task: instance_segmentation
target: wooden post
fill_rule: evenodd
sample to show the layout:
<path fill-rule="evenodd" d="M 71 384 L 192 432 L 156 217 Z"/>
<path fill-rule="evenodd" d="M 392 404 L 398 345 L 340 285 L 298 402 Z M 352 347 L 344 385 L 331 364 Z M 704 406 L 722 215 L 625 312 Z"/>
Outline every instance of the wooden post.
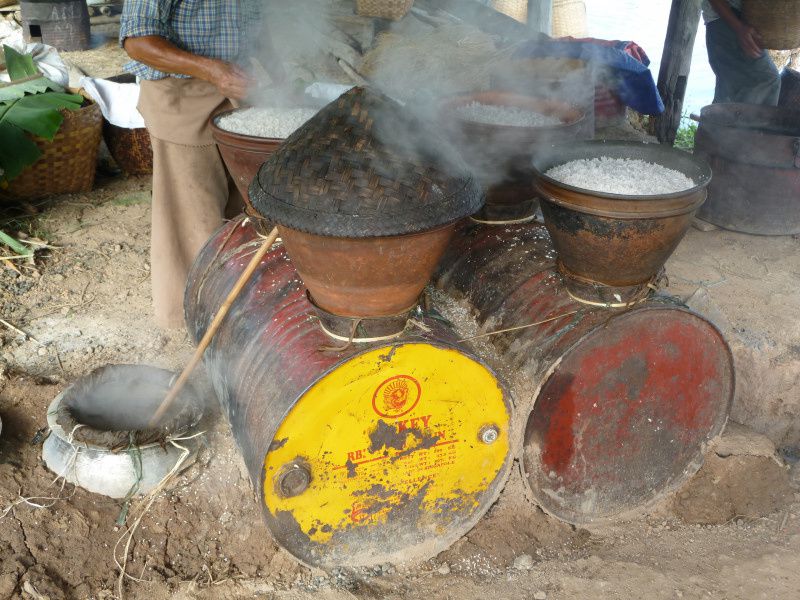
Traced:
<path fill-rule="evenodd" d="M 672 0 L 672 4 L 659 74 L 657 86 L 665 105 L 665 112 L 655 119 L 655 132 L 659 142 L 671 145 L 674 143 L 681 119 L 684 99 L 688 81 L 693 49 L 700 18 L 701 0 Z"/>
<path fill-rule="evenodd" d="M 550 35 L 552 30 L 553 0 L 528 0 L 528 26 L 530 30 Z"/>

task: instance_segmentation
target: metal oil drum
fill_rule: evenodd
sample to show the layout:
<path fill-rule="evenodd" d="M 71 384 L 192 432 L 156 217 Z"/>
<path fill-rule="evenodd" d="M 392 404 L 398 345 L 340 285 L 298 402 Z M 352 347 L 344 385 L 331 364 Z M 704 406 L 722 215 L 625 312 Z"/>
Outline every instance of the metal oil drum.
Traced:
<path fill-rule="evenodd" d="M 726 229 L 758 235 L 790 235 L 800 233 L 800 108 L 774 107 L 744 104 L 715 104 L 703 108 L 695 141 L 695 155 L 707 159 L 715 175 L 708 189 L 708 199 L 697 215 L 701 218 Z"/>
<path fill-rule="evenodd" d="M 707 443 L 723 430 L 735 390 L 732 355 L 723 337 L 714 326 L 673 299 L 655 297 L 620 310 L 578 303 L 568 295 L 561 275 L 554 268 L 555 252 L 545 227 L 536 224 L 490 227 L 472 224 L 460 227 L 438 273 L 436 285 L 447 293 L 467 300 L 476 310 L 482 333 L 514 329 L 488 338 L 501 355 L 500 362 L 519 379 L 514 384 L 528 393 L 515 395 L 517 420 L 515 439 L 523 440 L 517 451 L 527 488 L 535 502 L 549 513 L 568 522 L 584 525 L 641 510 L 680 486 L 701 467 Z"/>
<path fill-rule="evenodd" d="M 497 497 L 511 468 L 509 435 L 512 405 L 494 372 L 454 341 L 453 333 L 439 321 L 420 314 L 401 336 L 362 344 L 341 343 L 325 335 L 303 286 L 282 245 L 271 248 L 233 307 L 206 354 L 206 365 L 256 489 L 267 527 L 280 545 L 306 564 L 323 567 L 374 565 L 431 558 L 457 540 L 473 526 Z M 195 340 L 201 338 L 216 310 L 261 241 L 251 224 L 238 218 L 211 238 L 192 269 L 186 294 L 187 323 Z"/>

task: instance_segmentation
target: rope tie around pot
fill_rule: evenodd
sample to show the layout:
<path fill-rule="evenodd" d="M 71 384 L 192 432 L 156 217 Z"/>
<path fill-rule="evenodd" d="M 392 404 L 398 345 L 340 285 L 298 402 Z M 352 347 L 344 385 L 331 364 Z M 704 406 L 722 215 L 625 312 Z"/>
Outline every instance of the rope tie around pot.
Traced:
<path fill-rule="evenodd" d="M 606 302 L 587 299 L 579 296 L 565 286 L 565 290 L 572 300 L 585 305 L 603 308 L 618 308 L 627 309 L 647 300 L 652 294 L 669 285 L 669 280 L 663 267 L 659 272 L 646 282 L 635 286 L 629 286 L 628 290 L 633 290 L 632 299 L 624 302 L 619 294 L 613 294 L 619 302 Z M 597 292 L 616 288 L 611 286 L 587 277 L 574 274 L 567 272 L 559 260 L 556 267 L 563 278 L 574 280 L 587 285 Z"/>
<path fill-rule="evenodd" d="M 473 215 L 469 217 L 471 221 L 479 224 L 499 226 L 515 225 L 528 223 L 532 221 L 537 217 L 533 214 L 521 218 L 506 220 L 492 220 L 480 219 Z"/>
<path fill-rule="evenodd" d="M 356 337 L 355 334 L 358 327 L 361 323 L 363 319 L 358 319 L 353 322 L 352 330 L 349 337 L 341 336 L 330 331 L 320 322 L 320 327 L 324 333 L 335 340 L 345 342 L 345 345 L 340 347 L 320 346 L 320 351 L 335 351 L 340 352 L 348 349 L 356 343 L 372 343 L 390 340 L 401 336 L 403 331 L 388 335 L 373 337 Z"/>

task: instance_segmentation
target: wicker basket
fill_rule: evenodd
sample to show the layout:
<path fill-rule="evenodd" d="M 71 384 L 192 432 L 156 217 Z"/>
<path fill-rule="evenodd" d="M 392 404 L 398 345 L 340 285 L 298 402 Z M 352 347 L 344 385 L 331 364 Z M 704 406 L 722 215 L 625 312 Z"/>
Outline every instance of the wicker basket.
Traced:
<path fill-rule="evenodd" d="M 746 21 L 756 29 L 763 38 L 763 44 L 766 48 L 778 50 L 794 49 L 800 47 L 800 0 L 743 0 L 743 11 Z"/>
<path fill-rule="evenodd" d="M 396 20 L 402 19 L 408 12 L 413 4 L 413 0 L 356 0 L 356 11 L 358 15 L 366 17 L 375 17 Z"/>
<path fill-rule="evenodd" d="M 525 24 L 527 21 L 527 13 L 528 11 L 527 0 L 492 0 L 491 5 L 493 9 L 514 19 Z"/>
<path fill-rule="evenodd" d="M 104 119 L 103 124 L 103 137 L 112 157 L 122 171 L 127 175 L 145 175 L 152 174 L 153 166 L 152 145 L 148 131 L 144 127 L 130 129 L 116 126 Z M 106 78 L 111 82 L 123 84 L 136 82 L 136 76 L 127 73 Z"/>
<path fill-rule="evenodd" d="M 102 130 L 102 112 L 97 104 L 87 100 L 89 104 L 75 111 L 63 110 L 64 119 L 58 132 L 52 141 L 36 137 L 32 138 L 43 153 L 38 161 L 24 170 L 19 176 L 9 183 L 9 187 L 2 192 L 3 197 L 15 199 L 35 199 L 58 194 L 92 191 Z"/>
<path fill-rule="evenodd" d="M 152 146 L 149 134 L 146 128 L 137 128 L 131 129 L 119 127 L 104 120 L 103 125 L 103 137 L 112 157 L 122 171 L 127 175 L 147 175 L 153 173 L 153 155 Z"/>
<path fill-rule="evenodd" d="M 579 38 L 587 36 L 588 29 L 586 8 L 584 0 L 554 0 L 553 7 L 552 37 L 557 38 L 569 36 Z"/>

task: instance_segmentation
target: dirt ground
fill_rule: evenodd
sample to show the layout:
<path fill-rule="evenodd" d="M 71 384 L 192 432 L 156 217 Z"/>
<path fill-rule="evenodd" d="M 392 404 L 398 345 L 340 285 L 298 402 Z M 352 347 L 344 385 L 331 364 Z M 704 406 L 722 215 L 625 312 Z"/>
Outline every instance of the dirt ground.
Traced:
<path fill-rule="evenodd" d="M 161 493 L 141 521 L 128 555 L 123 596 L 150 600 L 260 597 L 287 600 L 334 600 L 356 598 L 561 600 L 584 599 L 798 599 L 800 578 L 800 473 L 774 456 L 775 445 L 792 449 L 799 398 L 787 396 L 769 419 L 753 408 L 797 390 L 797 320 L 776 321 L 776 315 L 797 314 L 797 240 L 793 238 L 758 239 L 725 232 L 691 232 L 668 266 L 672 279 L 671 292 L 691 300 L 696 309 L 715 319 L 731 340 L 743 384 L 737 405 L 741 419 L 771 435 L 764 437 L 734 426 L 708 455 L 705 467 L 681 490 L 639 518 L 591 529 L 573 528 L 546 515 L 522 499 L 520 479 L 514 475 L 497 503 L 473 530 L 440 556 L 417 566 L 387 565 L 371 570 L 320 572 L 302 567 L 274 544 L 262 522 L 248 478 L 224 420 L 210 418 L 197 460 Z M 101 176 L 94 192 L 52 199 L 36 218 L 13 225 L 53 246 L 39 252 L 35 264 L 19 264 L 21 273 L 0 269 L 0 318 L 24 333 L 0 326 L 0 598 L 50 599 L 117 598 L 122 529 L 117 525 L 123 503 L 58 483 L 41 462 L 41 445 L 31 441 L 45 422 L 48 403 L 74 379 L 106 363 L 144 363 L 178 370 L 193 350 L 185 332 L 161 332 L 151 323 L 149 294 L 149 180 Z M 780 432 L 770 426 L 790 421 Z"/>
<path fill-rule="evenodd" d="M 263 525 L 244 468 L 223 420 L 210 424 L 198 461 L 163 493 L 144 517 L 129 556 L 127 571 L 136 579 L 124 583 L 127 598 L 229 598 L 258 595 L 275 598 L 470 598 L 595 598 L 796 598 L 800 583 L 800 496 L 787 488 L 787 469 L 772 458 L 771 441 L 746 434 L 746 442 L 732 440 L 730 449 L 711 452 L 707 466 L 677 495 L 641 519 L 590 530 L 571 528 L 520 500 L 519 480 L 513 478 L 499 502 L 472 532 L 436 559 L 412 568 L 389 566 L 373 571 L 320 573 L 301 567 L 275 546 Z M 21 276 L 8 269 L 0 271 L 0 313 L 4 320 L 28 334 L 28 339 L 9 329 L 2 330 L 0 405 L 0 598 L 116 598 L 114 548 L 123 533 L 116 524 L 123 504 L 67 485 L 62 490 L 40 460 L 40 446 L 30 442 L 44 423 L 48 403 L 73 379 L 105 363 L 137 362 L 178 369 L 192 351 L 185 332 L 160 333 L 150 322 L 148 270 L 149 186 L 147 179 L 106 177 L 93 193 L 57 198 L 47 205 L 28 231 L 54 246 L 40 253 L 35 265 L 21 265 Z M 763 447 L 758 451 L 747 450 L 755 438 Z"/>

